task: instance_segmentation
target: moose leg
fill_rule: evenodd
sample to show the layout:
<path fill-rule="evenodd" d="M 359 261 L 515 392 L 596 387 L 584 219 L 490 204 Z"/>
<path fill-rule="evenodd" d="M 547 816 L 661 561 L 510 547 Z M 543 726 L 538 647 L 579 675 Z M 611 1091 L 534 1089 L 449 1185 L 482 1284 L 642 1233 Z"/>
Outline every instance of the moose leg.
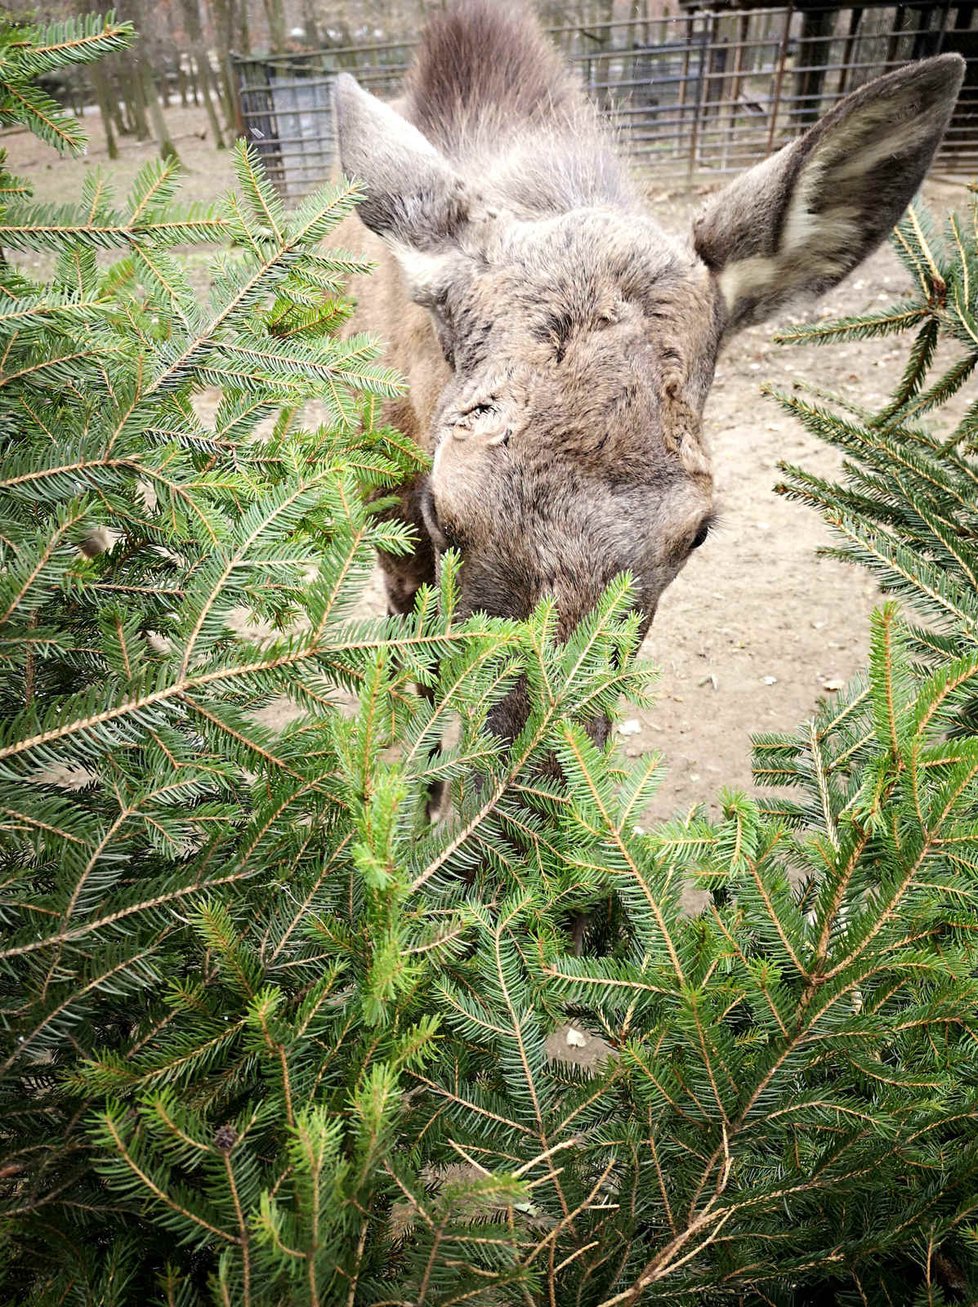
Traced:
<path fill-rule="evenodd" d="M 414 528 L 417 540 L 414 552 L 407 556 L 396 556 L 380 552 L 378 558 L 383 574 L 389 616 L 401 616 L 411 612 L 418 589 L 424 584 L 434 584 L 436 579 L 435 552 L 422 516 L 420 505 L 421 478 L 417 478 L 403 487 L 397 503 L 388 510 L 387 515 L 409 523 Z M 442 782 L 436 782 L 429 789 L 426 809 L 429 820 L 436 822 L 441 815 L 447 796 L 447 786 Z M 418 685 L 419 693 L 432 703 L 435 695 L 429 686 Z M 440 752 L 437 745 L 431 755 Z"/>
<path fill-rule="evenodd" d="M 389 615 L 405 615 L 412 610 L 417 591 L 423 584 L 434 584 L 436 579 L 435 555 L 433 546 L 422 516 L 420 499 L 422 480 L 419 476 L 402 487 L 397 502 L 388 509 L 383 516 L 388 519 L 398 519 L 413 527 L 417 540 L 414 552 L 407 556 L 396 556 L 384 553 L 378 554 L 384 580 Z"/>

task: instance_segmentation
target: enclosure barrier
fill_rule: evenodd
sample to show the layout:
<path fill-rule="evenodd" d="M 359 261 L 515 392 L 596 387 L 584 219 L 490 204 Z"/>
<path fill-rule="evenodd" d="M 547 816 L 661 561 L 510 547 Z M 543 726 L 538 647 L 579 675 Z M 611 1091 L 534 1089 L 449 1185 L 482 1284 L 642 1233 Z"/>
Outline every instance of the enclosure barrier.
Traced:
<path fill-rule="evenodd" d="M 700 181 L 739 170 L 760 159 L 805 129 L 843 96 L 882 73 L 912 59 L 956 50 L 968 61 L 964 87 L 934 170 L 967 178 L 978 174 L 978 3 L 746 9 L 700 9 L 675 16 L 550 29 L 552 38 L 576 69 L 587 92 L 618 131 L 623 147 L 638 165 L 665 182 Z M 396 95 L 414 43 L 403 41 L 233 59 L 243 131 L 260 152 L 277 187 L 288 200 L 297 199 L 328 176 L 335 160 L 330 86 L 338 71 L 352 72 L 363 86 L 384 98 Z"/>

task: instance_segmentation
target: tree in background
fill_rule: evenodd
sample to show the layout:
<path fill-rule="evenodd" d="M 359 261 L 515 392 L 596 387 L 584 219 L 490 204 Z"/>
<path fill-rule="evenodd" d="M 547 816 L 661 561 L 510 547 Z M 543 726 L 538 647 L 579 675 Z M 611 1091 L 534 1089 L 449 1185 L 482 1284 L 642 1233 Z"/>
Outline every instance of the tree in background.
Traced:
<path fill-rule="evenodd" d="M 181 0 L 182 12 L 192 66 L 199 83 L 200 95 L 207 113 L 213 139 L 218 150 L 226 147 L 218 115 L 218 109 L 221 103 L 219 83 L 214 74 L 209 53 L 205 43 L 198 0 Z M 228 112 L 226 102 L 223 109 Z"/>
<path fill-rule="evenodd" d="M 185 107 L 191 98 L 206 109 L 212 139 L 219 149 L 237 130 L 236 91 L 231 69 L 231 55 L 321 48 L 386 41 L 413 41 L 436 0 L 401 0 L 394 4 L 373 0 L 346 0 L 339 5 L 320 0 L 134 0 L 119 0 L 119 15 L 133 24 L 141 39 L 126 58 L 111 57 L 95 65 L 62 69 L 55 89 L 58 98 L 73 105 L 78 113 L 94 101 L 103 120 L 109 158 L 117 157 L 119 137 L 156 138 L 164 158 L 174 150 L 163 114 L 175 94 Z M 648 19 L 666 12 L 669 6 L 650 0 L 540 0 L 539 9 L 547 25 L 582 30 L 588 49 L 601 50 L 610 36 L 602 24 L 627 19 Z M 72 14 L 83 18 L 90 8 L 86 0 L 47 0 L 24 5 L 24 17 L 58 22 Z"/>
<path fill-rule="evenodd" d="M 391 42 L 409 45 L 415 40 L 428 12 L 444 0 L 400 0 L 394 4 L 372 0 L 345 0 L 339 5 L 320 0 L 126 0 L 118 0 L 119 16 L 133 25 L 140 39 L 125 56 L 113 55 L 92 65 L 74 65 L 44 74 L 46 87 L 61 104 L 70 104 L 79 117 L 93 104 L 100 111 L 109 159 L 117 159 L 122 139 L 156 140 L 162 158 L 177 156 L 166 112 L 175 99 L 185 108 L 191 103 L 205 109 L 210 138 L 219 150 L 241 130 L 233 59 L 234 54 L 279 53 Z M 657 17 L 664 6 L 653 0 L 576 0 L 570 4 L 540 0 L 539 9 L 547 25 L 577 31 L 586 51 L 599 54 L 612 41 L 608 21 Z M 88 0 L 44 0 L 24 5 L 23 20 L 61 21 L 71 15 L 82 18 L 91 10 Z"/>

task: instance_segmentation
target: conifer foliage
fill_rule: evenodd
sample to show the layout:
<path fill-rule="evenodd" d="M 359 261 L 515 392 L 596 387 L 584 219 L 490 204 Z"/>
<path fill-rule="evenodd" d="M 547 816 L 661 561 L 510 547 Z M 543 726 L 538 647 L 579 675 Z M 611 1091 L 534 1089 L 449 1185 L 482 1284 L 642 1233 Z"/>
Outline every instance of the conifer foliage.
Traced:
<path fill-rule="evenodd" d="M 782 400 L 851 457 L 841 488 L 791 472 L 790 487 L 830 516 L 845 548 L 921 612 L 911 624 L 889 605 L 876 616 L 869 672 L 796 734 L 759 743 L 757 773 L 779 789 L 763 803 L 729 795 L 720 821 L 694 815 L 643 834 L 638 823 L 657 782 L 657 760 L 622 761 L 586 736 L 589 719 L 650 692 L 625 577 L 564 646 L 546 604 L 525 624 L 453 616 L 455 558 L 409 619 L 360 619 L 354 611 L 376 548 L 405 549 L 406 535 L 383 516 L 384 494 L 419 458 L 379 414 L 398 386 L 365 339 L 336 337 L 347 311 L 342 284 L 360 263 L 320 244 L 356 202 L 352 186 L 327 187 L 287 215 L 247 149 L 237 148 L 237 192 L 210 211 L 179 208 L 173 167 L 154 164 L 121 201 L 96 176 L 76 204 L 46 210 L 4 174 L 0 279 L 0 717 L 0 1184 L 4 1302 L 376 1307 L 465 1303 L 607 1307 L 651 1301 L 809 1303 L 969 1302 L 978 1294 L 978 1074 L 975 961 L 978 743 L 968 728 L 978 668 L 974 623 L 974 412 L 952 434 L 930 435 L 917 419 L 955 386 L 925 379 L 937 342 L 975 329 L 975 230 L 960 223 L 940 248 L 920 216 L 901 229 L 921 291 L 904 312 L 921 331 L 899 393 L 883 415 L 836 414 L 828 401 Z M 3 36 L 0 92 L 14 103 L 26 69 L 130 40 L 111 19 Z M 606 1040 L 608 1057 L 585 1070 L 548 1055 L 548 1036 L 568 1018 Z M 522 676 L 532 705 L 523 733 L 507 748 L 483 730 L 489 708 Z M 207 296 L 190 282 L 178 245 L 221 249 Z M 425 816 L 429 788 L 450 781 L 453 814 L 433 827 Z M 16 271 L 20 250 L 47 251 L 52 275 L 41 284 Z M 712 890 L 710 908 L 693 918 L 682 906 L 690 880 Z M 583 957 L 573 955 L 569 925 L 578 911 L 590 913 Z M 290 724 L 272 729 L 266 709 L 286 703 Z M 78 139 L 47 106 L 62 146 Z"/>

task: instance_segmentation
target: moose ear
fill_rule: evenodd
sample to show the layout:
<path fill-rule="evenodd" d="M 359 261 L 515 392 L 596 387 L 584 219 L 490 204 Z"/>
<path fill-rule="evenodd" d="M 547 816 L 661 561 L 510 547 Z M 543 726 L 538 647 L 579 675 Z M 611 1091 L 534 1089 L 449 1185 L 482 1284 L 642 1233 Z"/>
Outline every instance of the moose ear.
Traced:
<path fill-rule="evenodd" d="M 728 331 L 761 320 L 800 294 L 821 294 L 838 283 L 878 246 L 900 218 L 922 182 L 953 111 L 966 64 L 959 55 L 949 54 L 913 63 L 872 82 L 846 98 L 799 139 L 750 170 L 712 198 L 693 226 L 696 252 L 716 274 L 726 308 Z"/>
<path fill-rule="evenodd" d="M 365 196 L 357 211 L 365 225 L 379 235 L 406 249 L 435 253 L 455 236 L 468 219 L 469 203 L 464 184 L 444 157 L 417 129 L 391 107 L 364 91 L 350 74 L 340 74 L 335 82 L 334 101 L 341 166 L 346 175 L 360 180 Z"/>

